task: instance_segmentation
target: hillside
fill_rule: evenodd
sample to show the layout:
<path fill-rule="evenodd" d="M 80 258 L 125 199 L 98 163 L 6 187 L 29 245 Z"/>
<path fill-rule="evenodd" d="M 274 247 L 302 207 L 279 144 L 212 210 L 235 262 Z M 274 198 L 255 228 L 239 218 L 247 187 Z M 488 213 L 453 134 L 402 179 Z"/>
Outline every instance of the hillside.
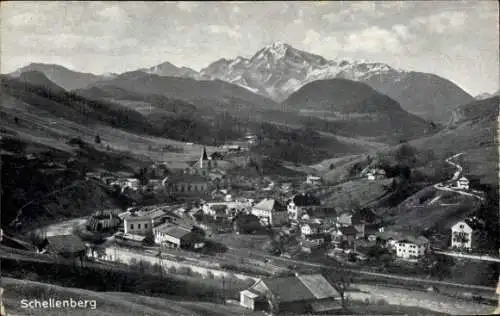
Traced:
<path fill-rule="evenodd" d="M 34 71 L 42 73 L 52 82 L 68 91 L 70 90 L 84 88 L 94 83 L 108 78 L 104 76 L 100 76 L 89 73 L 83 73 L 71 70 L 59 65 L 38 63 L 32 63 L 21 68 L 10 74 L 11 76 L 18 77 L 25 72 Z"/>
<path fill-rule="evenodd" d="M 110 85 L 133 92 L 149 95 L 159 95 L 195 104 L 201 109 L 205 109 L 209 108 L 216 111 L 226 111 L 230 113 L 240 112 L 240 116 L 245 114 L 249 115 L 253 111 L 261 109 L 270 109 L 277 108 L 277 104 L 273 101 L 236 85 L 217 80 L 213 81 L 198 81 L 190 78 L 168 77 L 163 77 L 153 74 L 148 74 L 141 71 L 136 71 L 123 74 L 113 79 L 95 83 L 94 86 L 100 87 L 104 85 Z"/>
<path fill-rule="evenodd" d="M 418 72 L 385 72 L 368 77 L 362 81 L 380 92 L 389 96 L 400 104 L 402 108 L 411 113 L 430 121 L 438 123 L 446 123 L 454 109 L 459 105 L 473 102 L 474 98 L 452 82 L 433 74 L 422 73 Z"/>
<path fill-rule="evenodd" d="M 3 301 L 7 315 L 24 315 L 26 310 L 20 308 L 20 298 L 33 298 L 48 297 L 61 299 L 70 297 L 74 299 L 96 300 L 96 308 L 78 309 L 71 309 L 71 311 L 64 309 L 43 309 L 33 313 L 31 315 L 69 315 L 102 315 L 113 316 L 146 314 L 153 316 L 174 316 L 179 315 L 202 316 L 210 315 L 215 316 L 246 315 L 260 315 L 244 309 L 237 305 L 229 305 L 206 302 L 189 301 L 184 299 L 180 300 L 176 298 L 166 299 L 122 292 L 100 292 L 70 287 L 66 287 L 39 282 L 9 278 L 2 278 L 2 287 L 4 288 Z"/>
<path fill-rule="evenodd" d="M 398 103 L 387 96 L 379 93 L 365 84 L 344 79 L 330 79 L 315 81 L 307 84 L 294 93 L 282 103 L 284 109 L 299 111 L 303 116 L 307 116 L 311 123 L 321 128 L 322 124 L 317 120 L 326 121 L 329 126 L 329 132 L 350 137 L 360 136 L 365 137 L 379 137 L 378 141 L 387 142 L 397 142 L 420 137 L 431 134 L 437 130 L 437 126 L 426 122 L 420 118 L 403 110 Z"/>
<path fill-rule="evenodd" d="M 37 71 L 27 71 L 21 73 L 19 77 L 18 76 L 19 81 L 27 83 L 36 86 L 40 86 L 46 89 L 55 93 L 62 93 L 66 90 L 59 86 L 47 78 L 44 73 Z"/>

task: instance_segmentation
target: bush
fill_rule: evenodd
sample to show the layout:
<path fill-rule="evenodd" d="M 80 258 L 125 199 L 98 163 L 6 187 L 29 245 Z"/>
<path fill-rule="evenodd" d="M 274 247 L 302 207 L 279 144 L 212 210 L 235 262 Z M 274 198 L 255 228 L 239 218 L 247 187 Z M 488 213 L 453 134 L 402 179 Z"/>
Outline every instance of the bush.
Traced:
<path fill-rule="evenodd" d="M 380 299 L 376 301 L 376 304 L 379 305 L 388 305 L 388 302 L 387 301 L 383 299 Z"/>

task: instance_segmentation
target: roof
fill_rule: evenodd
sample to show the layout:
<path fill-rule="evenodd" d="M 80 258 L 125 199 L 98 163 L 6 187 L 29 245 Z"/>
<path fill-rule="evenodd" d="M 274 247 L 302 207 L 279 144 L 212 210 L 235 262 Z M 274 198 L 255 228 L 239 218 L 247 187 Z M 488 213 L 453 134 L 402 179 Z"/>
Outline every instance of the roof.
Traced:
<path fill-rule="evenodd" d="M 178 226 L 174 226 L 170 224 L 168 225 L 162 225 L 156 228 L 156 230 L 157 230 L 164 233 L 168 235 L 179 239 L 182 238 L 191 233 L 191 231 L 185 228 Z"/>
<path fill-rule="evenodd" d="M 294 204 L 300 207 L 309 206 L 319 206 L 320 204 L 320 200 L 316 197 L 310 194 L 299 194 L 294 196 L 293 201 Z"/>
<path fill-rule="evenodd" d="M 142 216 L 129 214 L 124 217 L 124 221 L 125 220 L 129 222 L 136 221 L 143 221 L 152 220 L 151 216 L 145 215 Z"/>
<path fill-rule="evenodd" d="M 376 235 L 382 239 L 386 240 L 391 238 L 394 240 L 404 242 L 404 241 L 412 243 L 419 245 L 424 244 L 429 242 L 429 240 L 423 236 L 416 234 L 412 232 L 392 231 L 387 231 L 385 232 L 380 232 L 376 234 Z"/>
<path fill-rule="evenodd" d="M 313 274 L 311 275 L 298 275 L 297 277 L 309 290 L 315 297 L 317 299 L 322 299 L 337 296 L 337 292 L 327 280 L 320 274 Z"/>
<path fill-rule="evenodd" d="M 314 274 L 310 275 L 301 275 L 289 277 L 265 279 L 261 280 L 274 295 L 278 297 L 279 302 L 289 302 L 309 300 L 317 300 L 337 296 L 337 293 L 327 280 L 321 274 Z M 257 282 L 250 290 L 258 284 Z"/>
<path fill-rule="evenodd" d="M 294 277 L 289 277 L 268 279 L 262 280 L 269 290 L 274 296 L 278 297 L 279 302 L 285 303 L 286 302 L 302 301 L 307 300 L 314 300 L 315 298 L 313 294 L 309 290 L 297 277 L 293 276 Z"/>
<path fill-rule="evenodd" d="M 357 230 L 352 226 L 347 226 L 349 227 L 341 227 L 340 230 L 341 231 L 343 235 L 355 235 L 357 234 Z"/>
<path fill-rule="evenodd" d="M 188 163 L 184 162 L 167 162 L 163 164 L 168 168 L 166 169 L 177 170 L 183 170 L 188 169 L 191 167 Z"/>
<path fill-rule="evenodd" d="M 53 236 L 47 237 L 48 242 L 51 248 L 52 248 L 58 252 L 73 253 L 83 251 L 85 251 L 85 245 L 79 237 L 72 235 L 60 235 L 58 236 Z"/>
<path fill-rule="evenodd" d="M 206 178 L 200 175 L 194 174 L 183 174 L 181 175 L 176 175 L 170 176 L 166 178 L 167 182 L 196 182 L 198 183 L 202 182 L 206 182 L 210 181 Z"/>
<path fill-rule="evenodd" d="M 270 199 L 266 198 L 254 206 L 254 208 L 262 210 L 271 211 L 285 211 L 286 207 L 282 204 L 274 199 Z"/>
<path fill-rule="evenodd" d="M 259 297 L 260 295 L 249 290 L 244 290 L 240 292 L 240 293 L 253 299 Z"/>

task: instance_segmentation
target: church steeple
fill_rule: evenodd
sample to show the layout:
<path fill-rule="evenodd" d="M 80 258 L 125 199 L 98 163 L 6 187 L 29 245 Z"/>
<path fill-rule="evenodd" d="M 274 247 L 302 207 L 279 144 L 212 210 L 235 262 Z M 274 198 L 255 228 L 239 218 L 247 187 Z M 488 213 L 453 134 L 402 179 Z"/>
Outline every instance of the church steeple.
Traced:
<path fill-rule="evenodd" d="M 200 158 L 200 168 L 203 168 L 204 166 L 204 161 L 208 161 L 208 156 L 206 151 L 206 147 L 203 147 L 203 148 Z"/>

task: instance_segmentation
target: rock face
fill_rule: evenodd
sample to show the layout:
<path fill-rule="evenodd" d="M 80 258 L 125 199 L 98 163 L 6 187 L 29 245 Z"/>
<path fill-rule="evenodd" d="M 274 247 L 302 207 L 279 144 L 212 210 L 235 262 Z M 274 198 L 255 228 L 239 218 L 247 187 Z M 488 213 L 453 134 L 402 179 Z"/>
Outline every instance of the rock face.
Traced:
<path fill-rule="evenodd" d="M 473 98 L 455 84 L 436 75 L 417 72 L 410 72 L 381 63 L 341 59 L 337 60 L 328 60 L 320 56 L 296 49 L 285 43 L 276 42 L 261 49 L 250 58 L 238 57 L 232 60 L 220 59 L 199 72 L 202 79 L 218 79 L 237 84 L 250 90 L 268 97 L 276 101 L 282 101 L 306 84 L 318 80 L 336 78 L 342 78 L 366 83 L 378 91 L 387 95 L 399 103 L 406 111 L 437 122 L 446 122 L 455 106 L 471 102 Z"/>

